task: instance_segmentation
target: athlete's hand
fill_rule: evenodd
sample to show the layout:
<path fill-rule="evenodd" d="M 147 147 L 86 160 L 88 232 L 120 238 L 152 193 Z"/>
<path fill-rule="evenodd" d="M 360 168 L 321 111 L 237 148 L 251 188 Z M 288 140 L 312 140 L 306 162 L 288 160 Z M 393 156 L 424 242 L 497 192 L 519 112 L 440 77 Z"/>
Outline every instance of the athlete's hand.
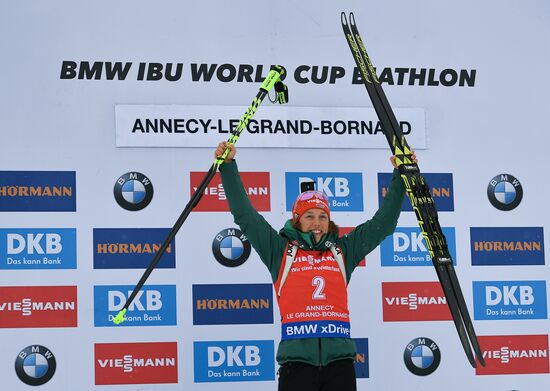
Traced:
<path fill-rule="evenodd" d="M 390 159 L 391 163 L 394 168 L 397 168 L 396 160 L 396 156 L 394 155 L 390 157 Z M 413 162 L 415 163 L 419 162 L 417 160 L 416 154 L 414 150 L 411 150 L 411 157 Z"/>
<path fill-rule="evenodd" d="M 230 151 L 226 158 L 225 157 L 224 163 L 227 163 L 232 161 L 237 152 L 237 151 L 234 145 L 224 141 L 225 142 L 220 142 L 217 147 L 214 154 L 216 159 L 223 155 L 226 149 L 229 149 Z"/>

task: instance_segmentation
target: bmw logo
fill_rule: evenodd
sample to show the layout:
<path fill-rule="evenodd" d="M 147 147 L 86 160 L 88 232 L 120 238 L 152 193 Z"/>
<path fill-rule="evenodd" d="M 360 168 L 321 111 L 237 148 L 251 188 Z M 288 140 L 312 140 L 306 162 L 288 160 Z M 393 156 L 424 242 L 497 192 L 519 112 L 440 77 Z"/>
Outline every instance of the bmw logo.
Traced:
<path fill-rule="evenodd" d="M 509 174 L 499 174 L 490 180 L 487 190 L 487 195 L 492 205 L 496 208 L 503 211 L 509 211 L 517 207 L 521 202 L 523 194 L 523 190 L 520 182 L 513 176 Z"/>
<path fill-rule="evenodd" d="M 221 230 L 214 238 L 212 245 L 212 249 L 215 259 L 221 264 L 228 267 L 236 267 L 242 265 L 249 257 L 251 250 L 251 246 L 247 238 L 242 233 L 239 229 L 232 228 Z"/>
<path fill-rule="evenodd" d="M 124 209 L 132 211 L 137 211 L 143 209 L 151 202 L 153 195 L 153 187 L 151 181 L 144 175 L 138 172 L 129 172 L 119 177 L 116 182 L 114 188 L 114 195 L 117 202 Z"/>
<path fill-rule="evenodd" d="M 404 361 L 408 370 L 414 374 L 420 376 L 425 376 L 431 374 L 436 370 L 440 363 L 441 355 L 439 348 L 435 342 L 428 338 L 420 337 L 409 342 L 406 347 L 404 353 Z"/>
<path fill-rule="evenodd" d="M 56 361 L 52 352 L 46 347 L 39 345 L 31 345 L 20 351 L 15 362 L 15 370 L 17 375 L 21 381 L 28 385 L 37 386 L 47 383 L 54 375 L 56 368 Z"/>

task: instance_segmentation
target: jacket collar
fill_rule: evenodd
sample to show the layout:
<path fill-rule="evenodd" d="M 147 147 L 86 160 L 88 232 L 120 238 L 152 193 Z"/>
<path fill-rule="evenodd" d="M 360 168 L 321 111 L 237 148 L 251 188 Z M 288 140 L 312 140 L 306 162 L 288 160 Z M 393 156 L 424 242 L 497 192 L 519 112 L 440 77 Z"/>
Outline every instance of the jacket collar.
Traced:
<path fill-rule="evenodd" d="M 328 249 L 332 243 L 336 241 L 337 235 L 333 233 L 329 233 L 324 235 L 318 243 L 314 243 L 314 235 L 310 233 L 303 232 L 296 228 L 292 224 L 292 220 L 290 219 L 286 221 L 286 222 L 283 228 L 280 230 L 280 234 L 285 237 L 291 242 L 297 245 L 302 249 L 307 250 L 316 250 L 320 251 Z"/>

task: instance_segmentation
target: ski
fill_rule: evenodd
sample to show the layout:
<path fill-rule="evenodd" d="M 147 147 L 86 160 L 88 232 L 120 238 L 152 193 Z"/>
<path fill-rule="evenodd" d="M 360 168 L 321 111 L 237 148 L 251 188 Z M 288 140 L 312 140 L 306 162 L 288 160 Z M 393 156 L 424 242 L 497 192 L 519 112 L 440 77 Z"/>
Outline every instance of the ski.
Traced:
<path fill-rule="evenodd" d="M 356 24 L 354 14 L 349 13 L 349 24 L 346 14 L 342 11 L 341 16 L 342 26 L 346 39 L 385 134 L 392 152 L 396 157 L 397 166 L 416 216 L 439 280 L 445 295 L 448 306 L 464 350 L 471 365 L 475 368 L 477 359 L 481 365 L 486 366 L 468 309 L 453 264 L 452 258 L 449 252 L 446 239 L 440 226 L 437 211 L 429 188 L 416 163 L 412 161 L 410 148 L 406 140 L 378 79 L 373 65 L 367 53 Z"/>
<path fill-rule="evenodd" d="M 206 188 L 231 150 L 228 148 L 220 157 L 216 158 L 214 162 L 192 196 L 162 244 L 125 303 L 123 307 L 113 319 L 113 323 L 117 325 L 125 321 L 125 314 L 129 307 L 164 254 L 172 241 L 192 210 L 199 202 Z M 260 87 L 259 91 L 248 108 L 231 134 L 227 142 L 230 144 L 235 144 L 262 102 L 272 88 L 275 88 L 276 93 L 274 102 L 283 104 L 288 102 L 288 90 L 281 80 L 285 71 L 282 66 L 274 66 L 267 75 Z"/>

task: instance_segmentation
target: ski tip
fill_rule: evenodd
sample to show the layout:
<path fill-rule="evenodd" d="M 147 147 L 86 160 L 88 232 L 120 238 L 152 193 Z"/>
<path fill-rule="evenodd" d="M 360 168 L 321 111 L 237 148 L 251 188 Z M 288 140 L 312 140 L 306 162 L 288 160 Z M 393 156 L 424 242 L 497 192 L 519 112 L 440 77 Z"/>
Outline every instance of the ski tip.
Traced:
<path fill-rule="evenodd" d="M 351 25 L 355 25 L 356 24 L 355 21 L 354 13 L 352 12 L 351 11 L 349 15 L 350 23 Z"/>
<path fill-rule="evenodd" d="M 113 320 L 114 325 L 118 325 L 124 322 L 125 320 L 125 316 L 124 316 L 127 310 L 126 308 L 123 308 L 116 316 Z"/>
<path fill-rule="evenodd" d="M 341 22 L 342 24 L 347 26 L 348 22 L 347 24 L 347 19 L 346 14 L 343 10 L 341 13 Z"/>

